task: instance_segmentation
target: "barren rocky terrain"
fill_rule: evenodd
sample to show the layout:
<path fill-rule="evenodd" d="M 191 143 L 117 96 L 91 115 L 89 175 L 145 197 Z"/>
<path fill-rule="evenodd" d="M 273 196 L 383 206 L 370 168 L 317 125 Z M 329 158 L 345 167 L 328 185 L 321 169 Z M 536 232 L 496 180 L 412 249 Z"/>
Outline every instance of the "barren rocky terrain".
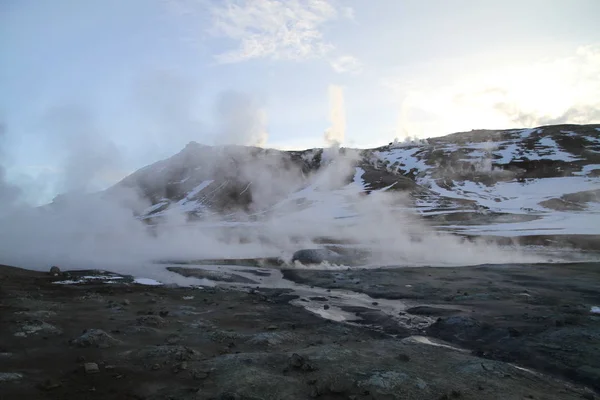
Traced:
<path fill-rule="evenodd" d="M 135 283 L 130 277 L 95 271 L 39 272 L 0 267 L 0 399 L 14 399 L 441 399 L 594 399 L 600 386 L 600 316 L 590 308 L 600 304 L 598 263 L 564 265 L 537 265 L 321 271 L 317 270 L 283 270 L 284 277 L 306 288 L 322 288 L 324 295 L 309 298 L 292 289 L 270 289 L 260 285 L 265 269 L 249 270 L 259 284 L 244 282 L 233 275 L 223 286 L 205 287 L 148 286 Z M 372 303 L 363 307 L 344 308 L 343 295 L 363 292 Z M 195 267 L 187 266 L 175 271 L 192 277 Z M 401 310 L 392 316 L 388 310 Z M 66 281 L 81 283 L 57 284 Z"/>

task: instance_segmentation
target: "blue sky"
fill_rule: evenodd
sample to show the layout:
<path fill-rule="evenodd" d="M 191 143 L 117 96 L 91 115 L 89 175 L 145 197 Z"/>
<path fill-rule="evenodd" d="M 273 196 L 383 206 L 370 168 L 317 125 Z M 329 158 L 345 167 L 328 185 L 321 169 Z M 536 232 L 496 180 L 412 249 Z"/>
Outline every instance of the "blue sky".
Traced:
<path fill-rule="evenodd" d="M 0 3 L 0 121 L 4 126 L 0 156 L 9 181 L 23 188 L 26 200 L 39 204 L 66 190 L 98 190 L 138 168 L 179 151 L 187 142 L 257 144 L 282 148 L 302 148 L 324 146 L 324 132 L 333 125 L 343 127 L 337 137 L 344 145 L 365 147 L 379 145 L 407 135 L 427 137 L 476 128 L 508 128 L 561 122 L 600 123 L 600 30 L 597 26 L 600 4 L 597 0 L 444 1 L 358 0 L 127 0 L 6 0 Z M 332 108 L 343 108 L 344 124 L 330 120 Z M 341 93 L 342 101 L 329 99 L 329 93 Z"/>

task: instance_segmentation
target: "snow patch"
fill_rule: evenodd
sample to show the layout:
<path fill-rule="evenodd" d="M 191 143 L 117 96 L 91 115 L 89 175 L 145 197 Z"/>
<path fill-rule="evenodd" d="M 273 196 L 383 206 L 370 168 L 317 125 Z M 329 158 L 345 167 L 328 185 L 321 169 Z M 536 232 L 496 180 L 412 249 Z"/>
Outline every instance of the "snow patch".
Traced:
<path fill-rule="evenodd" d="M 156 286 L 160 286 L 163 285 L 162 283 L 152 279 L 146 278 L 135 278 L 133 282 L 134 283 L 142 285 Z"/>
<path fill-rule="evenodd" d="M 213 180 L 208 180 L 202 182 L 189 192 L 185 198 L 178 203 L 181 204 L 185 203 L 185 200 L 187 200 L 191 199 L 215 181 Z"/>

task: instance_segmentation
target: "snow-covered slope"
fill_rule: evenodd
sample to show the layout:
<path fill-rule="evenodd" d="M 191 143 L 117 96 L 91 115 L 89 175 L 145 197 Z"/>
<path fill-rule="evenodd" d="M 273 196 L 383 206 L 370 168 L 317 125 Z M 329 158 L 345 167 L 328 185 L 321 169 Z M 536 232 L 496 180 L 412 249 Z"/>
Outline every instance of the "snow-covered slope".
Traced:
<path fill-rule="evenodd" d="M 191 143 L 177 155 L 144 168 L 129 176 L 109 191 L 124 187 L 133 188 L 151 204 L 139 217 L 150 222 L 157 221 L 171 213 L 184 213 L 194 220 L 217 215 L 233 220 L 258 218 L 266 213 L 287 214 L 316 213 L 337 218 L 357 216 L 351 204 L 359 193 L 369 194 L 374 191 L 403 192 L 402 198 L 409 196 L 414 211 L 441 228 L 476 234 L 516 235 L 550 233 L 587 233 L 600 234 L 600 125 L 559 125 L 529 129 L 496 131 L 486 130 L 458 133 L 425 141 L 395 142 L 377 149 L 353 150 L 317 149 L 288 152 L 236 146 L 212 147 Z"/>

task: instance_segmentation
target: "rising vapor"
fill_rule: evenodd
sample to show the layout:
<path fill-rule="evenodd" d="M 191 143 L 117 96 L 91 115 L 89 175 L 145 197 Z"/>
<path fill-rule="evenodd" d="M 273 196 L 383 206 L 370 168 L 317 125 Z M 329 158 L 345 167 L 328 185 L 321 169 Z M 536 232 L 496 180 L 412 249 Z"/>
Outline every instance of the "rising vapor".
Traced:
<path fill-rule="evenodd" d="M 328 89 L 330 109 L 330 119 L 331 127 L 326 130 L 324 136 L 325 143 L 329 147 L 339 146 L 344 142 L 346 127 L 346 118 L 343 87 L 336 85 L 330 85 Z"/>

